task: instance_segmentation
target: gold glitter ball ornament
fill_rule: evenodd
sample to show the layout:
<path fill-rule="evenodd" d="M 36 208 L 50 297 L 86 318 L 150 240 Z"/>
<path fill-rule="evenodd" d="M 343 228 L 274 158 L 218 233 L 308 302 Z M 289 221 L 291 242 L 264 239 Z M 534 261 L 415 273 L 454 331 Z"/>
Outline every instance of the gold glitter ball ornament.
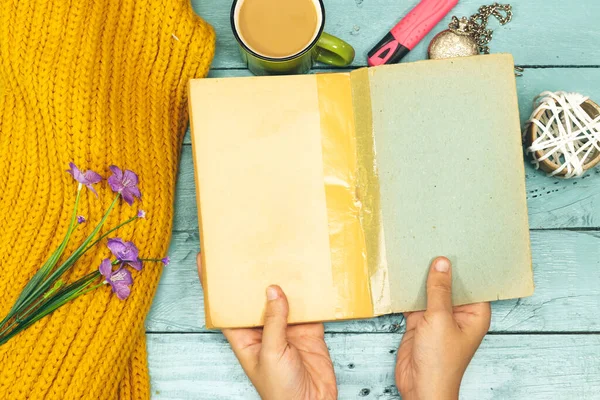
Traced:
<path fill-rule="evenodd" d="M 457 28 L 444 30 L 436 35 L 431 41 L 428 48 L 428 57 L 431 59 L 439 59 L 479 55 L 479 48 L 478 44 L 471 33 L 467 31 L 467 19 L 463 17 L 459 22 Z"/>

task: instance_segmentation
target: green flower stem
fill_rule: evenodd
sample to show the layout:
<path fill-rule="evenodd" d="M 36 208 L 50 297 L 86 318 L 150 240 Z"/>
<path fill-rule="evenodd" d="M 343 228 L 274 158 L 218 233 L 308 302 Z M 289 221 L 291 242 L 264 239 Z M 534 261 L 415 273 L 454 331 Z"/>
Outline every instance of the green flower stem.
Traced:
<path fill-rule="evenodd" d="M 123 226 L 128 224 L 134 221 L 139 218 L 136 216 L 127 220 L 113 228 L 108 231 L 102 235 L 96 240 L 91 243 L 84 251 L 84 253 L 91 248 L 97 244 L 103 239 L 107 237 L 109 235 Z"/>
<path fill-rule="evenodd" d="M 80 294 L 83 295 L 84 295 L 94 290 L 107 284 L 105 281 L 102 281 L 102 282 L 98 284 L 87 289 Z"/>
<path fill-rule="evenodd" d="M 64 284 L 61 280 L 57 281 L 53 287 L 42 296 L 40 296 L 34 304 L 30 306 L 25 310 L 21 312 L 16 314 L 15 320 L 11 326 L 16 322 L 18 323 L 23 320 L 30 316 L 33 311 L 37 309 L 40 305 L 52 295 L 56 293 L 62 288 L 63 291 L 67 291 L 80 285 L 85 282 L 94 280 L 101 275 L 97 270 L 91 273 L 68 285 L 63 288 Z M 0 336 L 7 331 L 5 330 L 0 333 Z"/>
<path fill-rule="evenodd" d="M 147 262 L 161 262 L 161 263 L 163 262 L 162 259 L 145 258 L 140 258 L 140 261 Z"/>
<path fill-rule="evenodd" d="M 5 343 L 17 334 L 62 306 L 68 302 L 101 286 L 102 284 L 96 285 L 91 288 L 88 288 L 100 275 L 99 271 L 95 271 L 66 286 L 54 294 L 48 297 L 42 297 L 45 301 L 37 308 L 21 319 L 15 319 L 11 324 L 8 329 L 3 330 L 0 334 L 0 345 Z M 16 328 L 5 334 L 16 323 Z"/>
<path fill-rule="evenodd" d="M 82 187 L 81 182 L 78 187 L 74 206 L 69 226 L 66 234 L 63 240 L 59 246 L 25 286 L 12 308 L 2 321 L 0 321 L 0 329 L 4 326 L 6 322 L 28 305 L 24 305 L 25 301 L 34 290 L 38 288 L 43 281 L 54 267 L 65 249 L 76 226 L 77 213 Z"/>
<path fill-rule="evenodd" d="M 0 332 L 0 338 L 14 326 L 17 324 L 17 320 L 15 318 L 9 325 Z"/>
<path fill-rule="evenodd" d="M 46 291 L 47 291 L 51 284 L 52 284 L 70 268 L 87 250 L 89 244 L 98 233 L 106 221 L 110 213 L 118 201 L 120 195 L 118 194 L 113 201 L 107 210 L 99 223 L 92 232 L 80 246 L 75 250 L 73 254 L 69 257 L 33 291 L 29 295 L 22 303 L 25 307 L 31 304 L 32 301 Z"/>
<path fill-rule="evenodd" d="M 43 295 L 44 300 L 54 293 L 64 285 L 64 283 L 62 280 L 58 280 L 51 289 Z"/>
<path fill-rule="evenodd" d="M 55 285 L 47 292 L 44 295 L 39 297 L 36 302 L 31 305 L 25 309 L 17 313 L 15 320 L 18 322 L 26 317 L 31 311 L 36 309 L 40 304 L 53 294 L 63 285 L 63 281 L 57 281 Z"/>

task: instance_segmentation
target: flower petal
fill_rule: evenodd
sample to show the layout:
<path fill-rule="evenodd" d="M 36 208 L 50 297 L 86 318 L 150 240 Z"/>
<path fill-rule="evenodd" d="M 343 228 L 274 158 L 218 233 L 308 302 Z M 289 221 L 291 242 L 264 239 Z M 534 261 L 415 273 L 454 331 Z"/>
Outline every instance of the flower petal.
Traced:
<path fill-rule="evenodd" d="M 112 253 L 118 260 L 122 261 L 122 257 L 125 252 L 127 251 L 127 247 L 123 240 L 119 238 L 112 238 L 107 241 L 107 246 Z"/>
<path fill-rule="evenodd" d="M 138 176 L 133 171 L 129 170 L 125 170 L 123 174 L 123 179 L 122 179 L 125 186 L 129 187 L 136 186 L 138 183 Z"/>
<path fill-rule="evenodd" d="M 75 170 L 77 170 L 77 168 L 73 162 L 70 162 L 69 165 L 69 169 L 65 171 L 67 172 L 74 177 Z"/>
<path fill-rule="evenodd" d="M 117 167 L 113 165 L 112 165 L 108 168 L 114 173 L 107 180 L 109 184 L 109 185 L 114 192 L 118 192 L 120 193 L 125 187 L 122 182 L 123 178 L 123 172 Z"/>
<path fill-rule="evenodd" d="M 115 292 L 117 296 L 120 300 L 124 300 L 130 295 L 131 291 L 130 287 L 128 285 L 120 284 L 113 284 L 112 287 L 113 291 Z"/>
<path fill-rule="evenodd" d="M 162 259 L 161 258 L 161 262 L 165 265 L 163 266 L 168 266 L 170 263 L 170 258 L 171 257 L 167 256 Z"/>
<path fill-rule="evenodd" d="M 124 189 L 120 191 L 122 197 L 125 202 L 131 206 L 133 203 L 135 199 L 132 193 L 131 192 L 131 188 L 129 188 L 125 187 Z"/>
<path fill-rule="evenodd" d="M 87 182 L 91 184 L 95 184 L 101 181 L 102 179 L 102 177 L 97 173 L 91 170 L 88 170 L 83 174 Z"/>
<path fill-rule="evenodd" d="M 130 241 L 125 243 L 126 249 L 126 251 L 124 255 L 125 256 L 127 261 L 134 261 L 138 260 L 139 256 L 139 251 L 138 249 L 133 242 Z"/>
<path fill-rule="evenodd" d="M 85 184 L 85 185 L 90 191 L 96 195 L 97 198 L 98 196 L 98 194 L 97 193 L 91 184 Z"/>
<path fill-rule="evenodd" d="M 113 272 L 110 278 L 110 281 L 114 284 L 120 284 L 129 285 L 133 283 L 133 281 L 132 276 L 130 271 L 124 268 L 117 269 L 119 270 Z"/>
<path fill-rule="evenodd" d="M 117 180 L 112 176 L 107 179 L 107 183 L 108 182 L 111 189 L 112 191 L 116 193 L 120 193 L 124 188 L 124 186 Z"/>
<path fill-rule="evenodd" d="M 141 198 L 141 193 L 138 187 L 136 186 L 132 187 L 127 188 L 134 197 Z"/>
<path fill-rule="evenodd" d="M 118 180 L 122 180 L 123 176 L 123 172 L 121 169 L 114 165 L 109 166 L 109 168 L 114 175 Z"/>
<path fill-rule="evenodd" d="M 75 164 L 71 162 L 72 163 L 69 163 L 70 168 L 71 169 L 66 171 L 71 174 L 76 181 L 82 183 L 86 183 L 85 177 L 83 173 L 79 170 Z"/>
<path fill-rule="evenodd" d="M 137 259 L 139 260 L 133 261 L 128 261 L 128 264 L 136 270 L 141 272 L 143 264 L 141 260 Z"/>
<path fill-rule="evenodd" d="M 110 260 L 111 259 L 105 258 L 101 263 L 99 267 L 99 271 L 108 281 L 111 277 L 112 273 L 112 264 Z"/>

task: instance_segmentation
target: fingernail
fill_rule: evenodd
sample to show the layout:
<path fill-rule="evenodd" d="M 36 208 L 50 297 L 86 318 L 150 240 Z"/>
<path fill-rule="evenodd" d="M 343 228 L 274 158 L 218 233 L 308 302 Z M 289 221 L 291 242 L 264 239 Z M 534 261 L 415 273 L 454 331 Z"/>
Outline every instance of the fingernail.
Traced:
<path fill-rule="evenodd" d="M 435 259 L 435 263 L 434 266 L 435 270 L 439 272 L 446 273 L 449 271 L 450 267 L 450 263 L 448 259 L 442 257 Z"/>
<path fill-rule="evenodd" d="M 276 300 L 279 296 L 277 289 L 271 286 L 267 288 L 267 298 L 269 301 Z"/>

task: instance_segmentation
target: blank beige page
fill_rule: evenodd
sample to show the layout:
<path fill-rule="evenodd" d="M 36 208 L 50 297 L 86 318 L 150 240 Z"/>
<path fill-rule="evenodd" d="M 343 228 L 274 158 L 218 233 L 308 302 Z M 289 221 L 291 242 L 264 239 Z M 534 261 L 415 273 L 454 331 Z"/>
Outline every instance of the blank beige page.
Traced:
<path fill-rule="evenodd" d="M 453 262 L 453 301 L 459 304 L 527 296 L 533 293 L 533 285 L 520 128 L 512 57 L 508 55 L 488 55 L 385 66 L 370 69 L 373 124 L 380 181 L 381 201 L 393 312 L 424 309 L 426 305 L 425 283 L 430 262 L 437 256 L 447 256 Z"/>
<path fill-rule="evenodd" d="M 205 268 L 205 298 L 207 302 L 207 323 L 213 327 L 256 326 L 262 323 L 266 286 L 278 283 L 287 294 L 290 304 L 289 322 L 326 320 L 335 318 L 335 292 L 332 277 L 327 211 L 323 172 L 323 161 L 316 79 L 312 76 L 217 79 L 196 80 L 191 82 L 191 104 L 194 156 L 201 221 L 201 243 Z"/>

